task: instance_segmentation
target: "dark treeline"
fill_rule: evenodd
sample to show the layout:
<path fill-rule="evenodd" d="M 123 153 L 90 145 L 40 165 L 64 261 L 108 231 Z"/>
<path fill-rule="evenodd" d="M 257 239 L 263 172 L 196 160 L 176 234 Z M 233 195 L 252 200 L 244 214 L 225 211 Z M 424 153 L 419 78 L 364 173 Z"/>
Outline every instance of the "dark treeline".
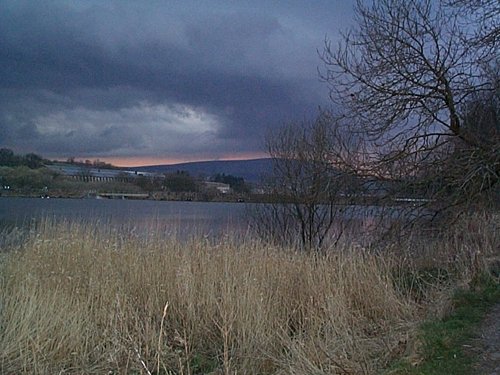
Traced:
<path fill-rule="evenodd" d="M 205 183 L 205 181 L 223 183 L 229 185 L 233 193 L 242 194 L 247 194 L 251 192 L 251 188 L 245 181 L 243 177 L 236 176 L 222 173 L 218 173 L 207 179 L 206 180 L 199 176 L 198 177 L 191 175 L 188 171 L 178 170 L 176 172 L 164 174 L 164 179 L 145 177 L 147 176 L 142 176 L 136 179 L 134 183 L 146 191 L 167 191 L 175 193 L 184 192 L 188 192 L 192 193 L 201 192 L 207 190 Z"/>
<path fill-rule="evenodd" d="M 98 159 L 92 160 L 86 159 L 85 161 L 81 160 L 76 160 L 75 157 L 71 157 L 66 160 L 67 165 L 68 164 L 76 165 L 78 166 L 93 167 L 97 168 L 116 169 L 121 169 L 121 168 L 105 162 Z"/>
<path fill-rule="evenodd" d="M 24 155 L 19 155 L 15 154 L 12 150 L 5 148 L 0 148 L 0 166 L 16 167 L 21 166 L 25 166 L 31 169 L 36 169 L 42 167 L 45 162 L 48 162 L 38 155 L 33 153 L 29 153 Z"/>

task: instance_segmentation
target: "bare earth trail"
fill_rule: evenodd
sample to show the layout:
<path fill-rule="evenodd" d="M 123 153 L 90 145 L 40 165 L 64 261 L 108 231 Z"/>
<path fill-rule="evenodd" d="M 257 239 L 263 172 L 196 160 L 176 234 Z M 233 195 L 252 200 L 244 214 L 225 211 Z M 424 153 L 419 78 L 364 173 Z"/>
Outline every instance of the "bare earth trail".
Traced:
<path fill-rule="evenodd" d="M 476 337 L 471 343 L 470 352 L 479 356 L 479 362 L 476 367 L 478 375 L 500 375 L 500 304 L 496 304 L 493 308 L 487 315 L 480 327 Z"/>

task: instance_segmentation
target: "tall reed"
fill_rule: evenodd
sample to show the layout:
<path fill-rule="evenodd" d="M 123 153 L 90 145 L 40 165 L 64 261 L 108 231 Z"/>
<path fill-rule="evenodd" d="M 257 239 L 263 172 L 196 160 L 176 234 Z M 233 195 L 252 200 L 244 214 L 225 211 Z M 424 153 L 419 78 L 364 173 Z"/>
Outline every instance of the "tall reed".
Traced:
<path fill-rule="evenodd" d="M 228 238 L 212 241 L 206 238 L 194 238 L 186 242 L 159 235 L 135 235 L 92 224 L 46 222 L 30 233 L 21 248 L 12 250 L 1 262 L 0 301 L 0 372 L 8 374 L 91 373 L 131 373 L 194 374 L 198 373 L 253 374 L 371 374 L 404 352 L 410 334 L 420 318 L 421 306 L 393 280 L 399 264 L 392 255 L 377 255 L 355 246 L 342 246 L 322 257 L 273 247 L 252 239 L 235 242 Z"/>

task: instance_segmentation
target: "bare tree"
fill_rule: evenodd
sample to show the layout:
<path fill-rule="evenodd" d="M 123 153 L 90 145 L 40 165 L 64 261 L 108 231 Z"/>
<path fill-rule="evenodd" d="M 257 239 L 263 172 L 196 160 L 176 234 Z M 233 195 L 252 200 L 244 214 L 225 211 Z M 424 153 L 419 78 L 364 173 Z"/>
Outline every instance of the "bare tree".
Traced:
<path fill-rule="evenodd" d="M 458 0 L 445 3 L 428 0 L 375 0 L 370 3 L 358 0 L 356 8 L 356 27 L 343 34 L 341 42 L 335 47 L 327 40 L 321 57 L 324 64 L 322 78 L 328 83 L 336 114 L 322 112 L 315 121 L 288 126 L 272 137 L 267 149 L 275 162 L 274 179 L 271 186 L 278 203 L 262 206 L 258 227 L 269 236 L 284 243 L 299 236 L 301 247 L 309 249 L 321 249 L 339 222 L 346 223 L 338 208 L 352 187 L 357 185 L 356 204 L 363 197 L 370 196 L 370 203 L 377 199 L 411 203 L 417 210 L 416 218 L 424 212 L 419 206 L 430 206 L 438 212 L 465 202 L 472 202 L 485 193 L 498 192 L 500 177 L 500 144 L 498 118 L 499 68 L 495 18 L 486 25 L 480 17 L 467 19 L 463 17 L 464 3 Z M 467 10 L 477 15 L 487 11 L 479 5 Z M 389 210 L 389 216 L 400 212 L 407 217 L 407 210 Z M 360 189 L 368 187 L 367 194 L 360 194 Z M 492 2 L 486 1 L 497 12 Z"/>
<path fill-rule="evenodd" d="M 465 19 L 463 23 L 466 27 L 470 28 L 472 32 L 468 41 L 470 44 L 488 46 L 494 49 L 497 48 L 500 41 L 500 3 L 496 0 L 449 0 L 446 2 L 452 12 L 457 12 L 463 15 Z"/>
<path fill-rule="evenodd" d="M 267 183 L 274 201 L 258 207 L 255 223 L 256 230 L 263 236 L 278 242 L 297 246 L 307 250 L 322 250 L 327 239 L 336 242 L 341 236 L 347 224 L 345 208 L 341 204 L 346 202 L 347 196 L 355 187 L 356 179 L 351 175 L 342 172 L 335 163 L 333 150 L 340 150 L 335 144 L 335 139 L 331 124 L 332 118 L 328 113 L 323 112 L 313 121 L 306 121 L 294 124 L 289 124 L 268 138 L 268 151 L 274 162 L 274 170 Z"/>
<path fill-rule="evenodd" d="M 497 187 L 500 179 L 500 144 L 497 133 L 490 137 L 478 136 L 481 127 L 471 125 L 469 108 L 479 97 L 491 99 L 498 88 L 498 57 L 490 39 L 483 39 L 483 43 L 472 43 L 470 36 L 471 28 L 465 28 L 461 13 L 432 0 L 378 0 L 368 4 L 358 0 L 356 8 L 357 27 L 343 34 L 342 41 L 335 48 L 328 40 L 321 56 L 325 67 L 322 76 L 329 85 L 331 99 L 343 112 L 344 120 L 339 131 L 353 134 L 364 142 L 364 146 L 356 149 L 364 152 L 364 157 L 350 155 L 346 160 L 363 160 L 362 172 L 393 181 L 420 181 L 424 176 L 433 180 L 439 177 L 441 183 L 434 184 L 432 191 L 439 194 L 439 198 L 452 197 L 452 203 L 467 200 L 476 195 Z M 489 124 L 490 128 L 498 127 L 498 116 L 495 124 Z M 478 31 L 484 26 L 477 25 Z"/>

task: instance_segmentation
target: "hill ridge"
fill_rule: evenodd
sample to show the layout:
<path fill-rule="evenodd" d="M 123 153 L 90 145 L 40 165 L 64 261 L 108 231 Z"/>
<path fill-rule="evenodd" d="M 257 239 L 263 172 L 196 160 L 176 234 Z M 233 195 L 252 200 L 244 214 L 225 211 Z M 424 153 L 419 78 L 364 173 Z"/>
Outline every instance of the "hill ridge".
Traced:
<path fill-rule="evenodd" d="M 247 182 L 256 183 L 260 181 L 263 176 L 269 175 L 272 170 L 273 159 L 269 158 L 260 158 L 258 159 L 236 160 L 214 160 L 158 165 L 141 166 L 126 168 L 134 170 L 157 173 L 173 173 L 180 170 L 188 172 L 191 175 L 198 177 L 210 177 L 216 174 L 221 173 L 228 174 L 239 177 L 243 177 Z"/>

